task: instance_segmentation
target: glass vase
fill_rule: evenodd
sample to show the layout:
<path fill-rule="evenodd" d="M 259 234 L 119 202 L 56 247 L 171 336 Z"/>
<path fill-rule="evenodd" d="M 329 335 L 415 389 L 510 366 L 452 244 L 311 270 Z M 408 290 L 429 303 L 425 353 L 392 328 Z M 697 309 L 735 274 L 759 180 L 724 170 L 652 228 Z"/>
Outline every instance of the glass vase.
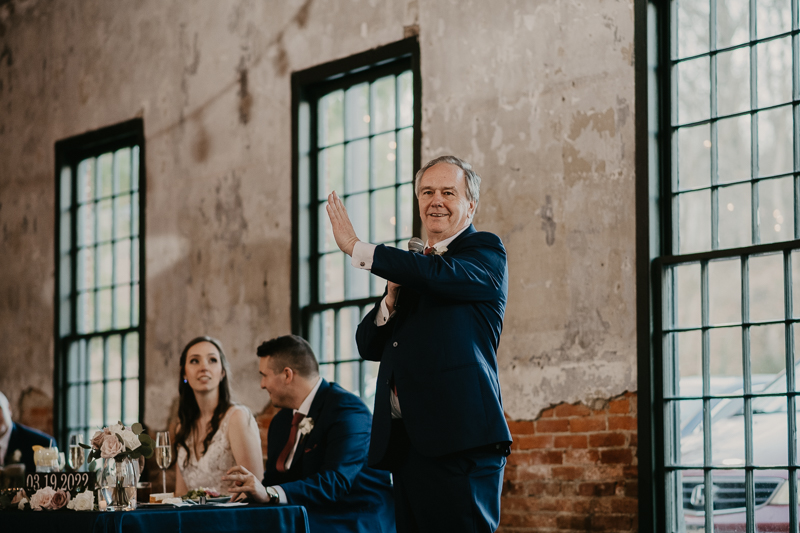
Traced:
<path fill-rule="evenodd" d="M 129 457 L 118 459 L 103 459 L 103 466 L 99 474 L 98 484 L 99 488 L 99 499 L 105 502 L 107 511 L 122 511 L 135 509 L 137 504 L 136 497 L 136 477 L 133 463 Z"/>

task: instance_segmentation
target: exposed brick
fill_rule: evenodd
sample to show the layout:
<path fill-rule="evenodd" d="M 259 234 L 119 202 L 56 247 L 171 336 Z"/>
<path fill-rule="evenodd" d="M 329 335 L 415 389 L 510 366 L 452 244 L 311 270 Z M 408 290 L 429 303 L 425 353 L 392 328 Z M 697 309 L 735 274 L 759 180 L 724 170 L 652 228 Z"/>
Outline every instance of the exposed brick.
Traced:
<path fill-rule="evenodd" d="M 617 432 L 604 432 L 602 433 L 597 433 L 589 435 L 589 446 L 593 448 L 606 447 L 617 447 L 624 446 L 626 439 L 625 434 Z"/>
<path fill-rule="evenodd" d="M 586 435 L 559 435 L 554 438 L 552 445 L 555 448 L 588 448 L 588 440 Z"/>
<path fill-rule="evenodd" d="M 628 398 L 622 398 L 624 399 L 614 400 L 609 403 L 609 413 L 616 414 L 628 414 L 630 411 L 630 402 Z"/>
<path fill-rule="evenodd" d="M 624 496 L 629 497 L 638 497 L 638 481 L 627 481 L 624 486 Z"/>
<path fill-rule="evenodd" d="M 569 430 L 574 433 L 581 433 L 603 431 L 606 429 L 606 418 L 601 416 L 591 416 L 593 417 L 573 418 L 569 420 Z"/>
<path fill-rule="evenodd" d="M 611 511 L 616 514 L 636 514 L 638 511 L 638 499 L 634 498 L 614 498 L 610 499 Z"/>
<path fill-rule="evenodd" d="M 628 430 L 633 431 L 637 430 L 637 418 L 632 416 L 608 416 L 608 430 Z"/>
<path fill-rule="evenodd" d="M 534 425 L 533 421 L 511 421 L 507 421 L 511 434 L 516 437 L 517 435 L 534 434 Z"/>
<path fill-rule="evenodd" d="M 581 404 L 562 404 L 555 407 L 555 416 L 561 418 L 579 416 L 588 416 L 592 414 L 592 410 Z"/>
<path fill-rule="evenodd" d="M 528 464 L 562 464 L 563 460 L 562 452 L 556 451 L 532 451 L 528 456 Z"/>
<path fill-rule="evenodd" d="M 638 433 L 635 432 L 631 434 L 630 439 L 630 446 L 633 447 L 638 447 Z"/>
<path fill-rule="evenodd" d="M 581 483 L 579 486 L 579 494 L 582 496 L 591 496 L 595 497 L 610 496 L 614 495 L 615 491 L 615 483 Z"/>
<path fill-rule="evenodd" d="M 591 517 L 586 515 L 563 515 L 557 517 L 557 525 L 558 529 L 566 530 L 588 530 L 591 526 Z"/>
<path fill-rule="evenodd" d="M 606 464 L 631 464 L 633 459 L 633 455 L 630 449 L 625 448 L 619 449 L 602 450 L 600 453 L 600 462 Z"/>
<path fill-rule="evenodd" d="M 623 474 L 626 479 L 637 479 L 638 477 L 638 467 L 636 466 L 626 466 L 625 468 L 624 466 Z"/>
<path fill-rule="evenodd" d="M 553 479 L 574 480 L 581 479 L 585 473 L 585 469 L 583 467 L 569 466 L 564 466 L 560 467 L 553 467 Z"/>
<path fill-rule="evenodd" d="M 599 453 L 597 450 L 589 449 L 578 449 L 574 450 L 568 450 L 563 453 L 563 464 L 594 464 L 598 461 Z"/>
<path fill-rule="evenodd" d="M 632 517 L 628 516 L 600 516 L 591 516 L 591 529 L 595 531 L 627 531 L 631 529 L 632 521 Z"/>
<path fill-rule="evenodd" d="M 555 408 L 548 408 L 550 409 L 545 409 L 541 414 L 539 418 L 554 418 Z"/>
<path fill-rule="evenodd" d="M 521 449 L 519 450 L 531 449 L 552 448 L 554 437 L 551 435 L 526 435 L 524 436 L 515 436 L 514 441 L 512 445 L 512 449 Z"/>
<path fill-rule="evenodd" d="M 502 512 L 501 515 L 501 525 L 509 527 L 540 528 L 556 528 L 556 516 L 552 516 L 537 514 L 525 513 L 523 514 L 509 513 Z"/>
<path fill-rule="evenodd" d="M 535 425 L 536 432 L 545 433 L 565 433 L 570 431 L 570 420 L 566 419 L 547 419 L 545 420 L 538 420 Z"/>

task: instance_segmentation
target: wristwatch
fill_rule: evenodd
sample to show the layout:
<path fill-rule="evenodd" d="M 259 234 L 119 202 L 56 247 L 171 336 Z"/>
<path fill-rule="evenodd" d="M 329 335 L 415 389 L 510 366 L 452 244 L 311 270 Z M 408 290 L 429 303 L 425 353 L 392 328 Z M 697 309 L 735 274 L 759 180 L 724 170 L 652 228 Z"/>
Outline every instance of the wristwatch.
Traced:
<path fill-rule="evenodd" d="M 278 492 L 275 488 L 271 486 L 266 486 L 266 492 L 269 498 L 268 503 L 273 504 L 278 504 L 280 501 L 280 496 Z"/>

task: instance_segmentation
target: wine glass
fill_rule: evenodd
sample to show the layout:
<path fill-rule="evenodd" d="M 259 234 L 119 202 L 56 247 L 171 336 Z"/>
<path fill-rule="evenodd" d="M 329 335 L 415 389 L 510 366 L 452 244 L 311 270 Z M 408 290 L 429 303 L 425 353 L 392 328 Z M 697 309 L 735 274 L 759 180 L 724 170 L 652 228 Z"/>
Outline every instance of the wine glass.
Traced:
<path fill-rule="evenodd" d="M 166 492 L 166 469 L 170 466 L 172 459 L 172 452 L 170 440 L 170 435 L 168 431 L 158 431 L 156 437 L 156 448 L 155 453 L 158 466 L 162 471 L 162 478 L 163 492 Z"/>
<path fill-rule="evenodd" d="M 81 468 L 85 461 L 85 450 L 80 446 L 84 441 L 83 433 L 75 433 L 70 436 L 69 445 L 69 463 L 71 468 L 75 471 L 77 471 Z"/>
<path fill-rule="evenodd" d="M 58 452 L 57 455 L 55 466 L 55 472 L 63 472 L 66 465 L 66 461 L 65 454 L 64 452 Z"/>

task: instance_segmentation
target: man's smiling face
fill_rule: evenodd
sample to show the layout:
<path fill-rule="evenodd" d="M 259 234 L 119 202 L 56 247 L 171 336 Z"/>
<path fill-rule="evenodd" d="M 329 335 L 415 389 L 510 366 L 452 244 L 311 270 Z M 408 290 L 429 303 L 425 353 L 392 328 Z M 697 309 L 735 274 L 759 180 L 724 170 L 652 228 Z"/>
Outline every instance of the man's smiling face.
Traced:
<path fill-rule="evenodd" d="M 418 201 L 421 219 L 427 233 L 429 245 L 433 245 L 452 236 L 469 224 L 476 207 L 475 202 L 468 199 L 466 181 L 463 170 L 457 166 L 447 163 L 439 163 L 427 169 L 420 179 Z"/>

